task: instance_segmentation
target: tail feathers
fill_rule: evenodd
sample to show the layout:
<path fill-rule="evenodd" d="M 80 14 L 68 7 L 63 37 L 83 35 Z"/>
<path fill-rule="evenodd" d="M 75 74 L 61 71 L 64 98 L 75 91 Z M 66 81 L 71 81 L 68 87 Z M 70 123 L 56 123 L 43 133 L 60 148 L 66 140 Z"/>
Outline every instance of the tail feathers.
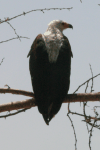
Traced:
<path fill-rule="evenodd" d="M 44 114 L 42 114 L 45 122 L 48 126 L 49 124 L 48 115 Z"/>
<path fill-rule="evenodd" d="M 55 115 L 50 114 L 48 117 L 48 114 L 42 114 L 45 122 L 48 126 L 49 124 L 49 123 L 54 116 Z"/>
<path fill-rule="evenodd" d="M 55 103 L 51 103 L 51 104 L 48 109 L 47 108 L 44 112 L 44 110 L 39 112 L 43 115 L 44 120 L 47 125 L 49 125 L 49 123 L 51 120 L 55 115 L 56 114 L 57 114 L 60 109 L 62 103 L 60 102 L 56 103 L 55 101 Z M 39 107 L 38 106 L 38 108 L 39 108 Z"/>
<path fill-rule="evenodd" d="M 54 116 L 50 113 L 52 109 L 53 104 L 52 102 L 48 108 L 48 112 L 46 114 L 42 114 L 45 122 L 46 122 L 46 123 L 48 126 L 50 121 L 53 117 Z"/>

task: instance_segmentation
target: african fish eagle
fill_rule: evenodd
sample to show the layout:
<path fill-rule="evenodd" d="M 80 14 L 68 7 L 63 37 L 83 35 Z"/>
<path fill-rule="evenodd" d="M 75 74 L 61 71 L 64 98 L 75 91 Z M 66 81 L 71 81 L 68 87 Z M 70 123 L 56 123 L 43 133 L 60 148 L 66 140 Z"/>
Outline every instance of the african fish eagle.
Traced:
<path fill-rule="evenodd" d="M 63 30 L 69 28 L 73 28 L 73 26 L 61 20 L 52 20 L 48 25 L 47 31 L 43 34 L 39 34 L 35 39 L 33 43 L 29 52 L 28 56 L 30 56 L 29 62 L 29 66 L 32 84 L 33 89 L 35 97 L 39 112 L 42 114 L 45 121 L 48 126 L 50 121 L 54 116 L 56 114 L 57 114 L 61 107 L 62 103 L 68 92 L 70 83 L 70 79 L 71 61 L 71 57 L 73 56 L 68 38 L 63 34 Z"/>

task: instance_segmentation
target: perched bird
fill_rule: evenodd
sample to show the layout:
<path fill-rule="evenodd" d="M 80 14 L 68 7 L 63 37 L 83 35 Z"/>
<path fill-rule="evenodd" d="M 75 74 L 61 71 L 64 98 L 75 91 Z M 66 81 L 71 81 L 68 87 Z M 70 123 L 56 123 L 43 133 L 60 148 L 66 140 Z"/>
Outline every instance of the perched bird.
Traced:
<path fill-rule="evenodd" d="M 30 56 L 29 62 L 29 66 L 32 84 L 33 89 L 35 97 L 39 112 L 42 114 L 45 121 L 48 126 L 50 121 L 54 116 L 54 115 L 58 113 L 62 104 L 62 103 L 68 92 L 70 83 L 70 77 L 71 61 L 71 57 L 73 57 L 70 44 L 67 37 L 63 34 L 63 30 L 69 28 L 73 28 L 73 26 L 61 20 L 52 20 L 48 25 L 47 31 L 43 34 L 39 34 L 35 39 L 33 43 L 29 52 L 28 57 Z"/>

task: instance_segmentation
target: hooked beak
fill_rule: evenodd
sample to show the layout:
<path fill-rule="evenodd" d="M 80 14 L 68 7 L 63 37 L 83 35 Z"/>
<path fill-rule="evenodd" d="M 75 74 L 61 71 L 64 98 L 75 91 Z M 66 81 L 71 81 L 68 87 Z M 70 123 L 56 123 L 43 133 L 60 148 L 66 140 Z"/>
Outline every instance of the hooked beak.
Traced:
<path fill-rule="evenodd" d="M 68 24 L 68 27 L 73 29 L 73 26 L 70 24 Z"/>
<path fill-rule="evenodd" d="M 64 29 L 71 28 L 73 29 L 73 26 L 71 24 L 65 23 L 64 25 Z"/>

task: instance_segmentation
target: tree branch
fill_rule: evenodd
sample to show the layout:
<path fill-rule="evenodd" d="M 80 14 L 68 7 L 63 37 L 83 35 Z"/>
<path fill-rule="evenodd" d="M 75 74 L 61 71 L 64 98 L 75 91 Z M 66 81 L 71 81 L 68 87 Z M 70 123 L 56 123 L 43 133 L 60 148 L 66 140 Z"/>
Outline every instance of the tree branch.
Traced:
<path fill-rule="evenodd" d="M 76 135 L 75 128 L 73 124 L 73 122 L 70 116 L 69 117 L 69 112 L 67 115 L 70 121 L 74 132 L 75 140 L 75 150 L 77 150 L 77 139 Z"/>
<path fill-rule="evenodd" d="M 95 76 L 91 78 L 90 78 L 82 84 L 80 85 L 79 86 L 74 92 L 75 94 L 77 92 L 80 87 L 87 83 L 91 80 L 93 80 L 93 78 L 95 78 L 100 75 L 100 73 Z M 88 86 L 88 85 L 87 84 L 87 86 Z"/>
<path fill-rule="evenodd" d="M 16 112 L 12 113 L 9 112 L 9 114 L 0 116 L 0 118 L 5 118 L 5 119 L 10 116 L 11 116 L 24 112 L 29 109 L 31 108 L 25 108 L 27 109 L 23 109 Z"/>
<path fill-rule="evenodd" d="M 4 93 L 2 94 L 9 93 L 14 94 L 27 96 L 32 97 L 34 97 L 34 93 L 32 92 L 20 90 L 8 88 L 9 89 L 1 88 L 0 89 L 0 93 Z"/>
<path fill-rule="evenodd" d="M 6 89 L 0 88 L 0 93 L 9 93 L 14 94 L 28 96 L 33 98 L 31 99 L 29 99 L 21 101 L 16 102 L 12 102 L 5 104 L 1 104 L 0 107 L 0 112 L 10 111 L 15 110 L 26 108 L 36 107 L 34 106 L 36 106 L 35 101 L 34 94 L 31 92 L 21 90 L 11 89 Z M 65 99 L 63 103 L 79 102 L 94 101 L 100 101 L 100 92 L 98 93 L 84 93 L 72 94 L 68 94 Z"/>
<path fill-rule="evenodd" d="M 14 38 L 13 38 L 3 41 L 0 42 L 1 43 L 7 42 L 12 40 L 17 39 L 24 38 L 29 39 L 31 38 L 19 36 Z"/>
<path fill-rule="evenodd" d="M 6 58 L 3 58 L 0 63 L 0 65 L 4 62 L 2 61 Z"/>
<path fill-rule="evenodd" d="M 30 11 L 24 12 L 23 13 L 18 15 L 11 18 L 7 18 L 4 20 L 0 20 L 0 24 L 11 20 L 21 16 L 25 15 L 34 11 L 40 11 L 44 13 L 44 11 L 55 10 L 61 10 L 65 9 L 69 10 L 73 8 L 74 7 L 69 7 L 71 8 L 49 8 L 39 9 L 35 9 Z"/>
<path fill-rule="evenodd" d="M 21 41 L 20 37 L 17 33 L 14 27 L 8 22 L 5 22 L 10 25 L 10 26 L 14 31 L 14 32 L 17 36 L 20 41 Z"/>
<path fill-rule="evenodd" d="M 35 101 L 35 99 L 33 98 L 31 99 L 24 100 L 22 101 L 12 102 L 5 104 L 1 104 L 0 107 L 0 112 L 10 111 L 15 110 L 26 108 L 36 107 L 34 106 L 36 106 Z"/>

